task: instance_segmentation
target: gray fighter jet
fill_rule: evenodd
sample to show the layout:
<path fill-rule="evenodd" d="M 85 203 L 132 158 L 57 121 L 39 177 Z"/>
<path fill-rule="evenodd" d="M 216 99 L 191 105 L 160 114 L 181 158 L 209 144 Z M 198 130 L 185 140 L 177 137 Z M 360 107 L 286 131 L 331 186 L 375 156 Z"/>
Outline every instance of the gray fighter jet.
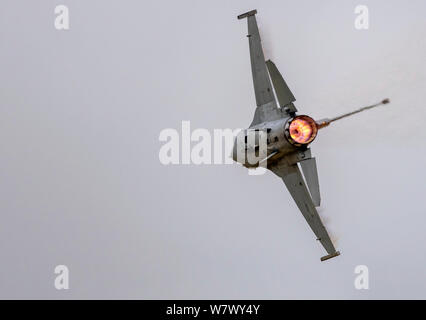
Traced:
<path fill-rule="evenodd" d="M 248 18 L 248 35 L 252 74 L 257 107 L 250 127 L 239 134 L 235 140 L 232 155 L 233 159 L 248 168 L 255 168 L 263 165 L 282 179 L 304 217 L 316 236 L 328 253 L 320 259 L 323 261 L 335 257 L 341 254 L 335 248 L 326 230 L 316 209 L 320 204 L 320 194 L 316 162 L 308 146 L 315 138 L 319 129 L 326 127 L 332 122 L 362 111 L 390 102 L 387 98 L 379 103 L 333 118 L 316 121 L 307 115 L 296 115 L 297 109 L 293 103 L 296 100 L 274 63 L 269 60 L 265 61 L 255 15 L 258 11 L 254 10 L 238 16 L 238 19 Z M 264 156 L 260 158 L 260 141 L 266 141 Z M 280 106 L 277 106 L 276 97 Z"/>

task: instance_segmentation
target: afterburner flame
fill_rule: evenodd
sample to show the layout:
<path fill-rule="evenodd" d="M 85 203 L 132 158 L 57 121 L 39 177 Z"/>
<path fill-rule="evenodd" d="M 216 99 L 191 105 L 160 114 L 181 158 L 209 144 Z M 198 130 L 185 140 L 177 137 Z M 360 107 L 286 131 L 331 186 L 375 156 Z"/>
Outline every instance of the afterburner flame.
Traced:
<path fill-rule="evenodd" d="M 289 129 L 289 133 L 291 138 L 295 143 L 300 144 L 307 144 L 313 141 L 315 137 L 317 132 L 317 128 L 314 120 L 307 116 L 297 116 L 290 124 Z"/>

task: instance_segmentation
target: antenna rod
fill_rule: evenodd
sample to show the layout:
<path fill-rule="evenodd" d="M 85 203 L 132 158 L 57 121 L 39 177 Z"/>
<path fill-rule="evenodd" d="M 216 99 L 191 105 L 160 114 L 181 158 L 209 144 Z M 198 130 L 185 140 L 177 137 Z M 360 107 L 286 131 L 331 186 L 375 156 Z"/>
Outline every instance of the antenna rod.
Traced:
<path fill-rule="evenodd" d="M 317 123 L 318 129 L 320 129 L 329 125 L 330 125 L 330 123 L 341 119 L 364 111 L 370 109 L 374 108 L 381 105 L 387 104 L 391 101 L 387 98 L 376 104 L 364 107 L 361 108 L 356 110 L 339 116 L 329 119 L 323 119 L 318 121 Z"/>

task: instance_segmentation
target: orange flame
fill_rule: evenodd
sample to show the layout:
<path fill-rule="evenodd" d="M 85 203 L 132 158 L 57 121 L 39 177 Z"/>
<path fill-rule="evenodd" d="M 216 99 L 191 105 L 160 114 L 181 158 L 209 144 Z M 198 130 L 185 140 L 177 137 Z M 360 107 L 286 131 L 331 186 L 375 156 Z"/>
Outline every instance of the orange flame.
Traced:
<path fill-rule="evenodd" d="M 291 123 L 289 128 L 289 132 L 291 137 L 296 143 L 305 144 L 310 142 L 313 140 L 314 136 L 313 136 L 315 131 L 311 122 L 306 119 L 302 118 L 295 118 Z"/>

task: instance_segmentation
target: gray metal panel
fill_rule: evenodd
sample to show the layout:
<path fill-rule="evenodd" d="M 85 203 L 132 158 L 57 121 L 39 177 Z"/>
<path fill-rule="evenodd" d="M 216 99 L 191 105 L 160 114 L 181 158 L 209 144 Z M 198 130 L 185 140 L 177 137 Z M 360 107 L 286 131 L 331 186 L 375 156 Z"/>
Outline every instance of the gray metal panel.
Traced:
<path fill-rule="evenodd" d="M 265 61 L 258 28 L 255 15 L 251 15 L 247 17 L 248 25 L 248 30 L 249 46 L 251 62 L 253 80 L 257 106 L 261 106 L 267 103 L 275 100 L 272 89 Z"/>
<path fill-rule="evenodd" d="M 296 203 L 301 212 L 316 236 L 323 246 L 329 255 L 336 253 L 336 250 L 328 234 L 314 205 L 301 173 L 297 165 L 295 164 L 289 166 L 285 161 L 282 161 L 269 169 L 283 179 L 286 186 Z"/>
<path fill-rule="evenodd" d="M 319 182 L 317 169 L 316 162 L 315 158 L 310 158 L 300 162 L 301 168 L 310 192 L 313 202 L 316 207 L 320 206 L 321 199 L 320 196 Z"/>
<path fill-rule="evenodd" d="M 266 63 L 278 100 L 279 104 L 285 111 L 289 113 L 293 113 L 297 111 L 297 110 L 293 103 L 296 100 L 294 96 L 285 81 L 274 63 L 269 59 Z"/>
<path fill-rule="evenodd" d="M 277 106 L 274 100 L 270 102 L 265 104 L 261 106 L 256 108 L 252 123 L 251 122 L 250 127 L 252 127 L 258 124 L 268 121 L 278 120 L 278 119 L 282 118 L 280 111 L 277 107 Z"/>

